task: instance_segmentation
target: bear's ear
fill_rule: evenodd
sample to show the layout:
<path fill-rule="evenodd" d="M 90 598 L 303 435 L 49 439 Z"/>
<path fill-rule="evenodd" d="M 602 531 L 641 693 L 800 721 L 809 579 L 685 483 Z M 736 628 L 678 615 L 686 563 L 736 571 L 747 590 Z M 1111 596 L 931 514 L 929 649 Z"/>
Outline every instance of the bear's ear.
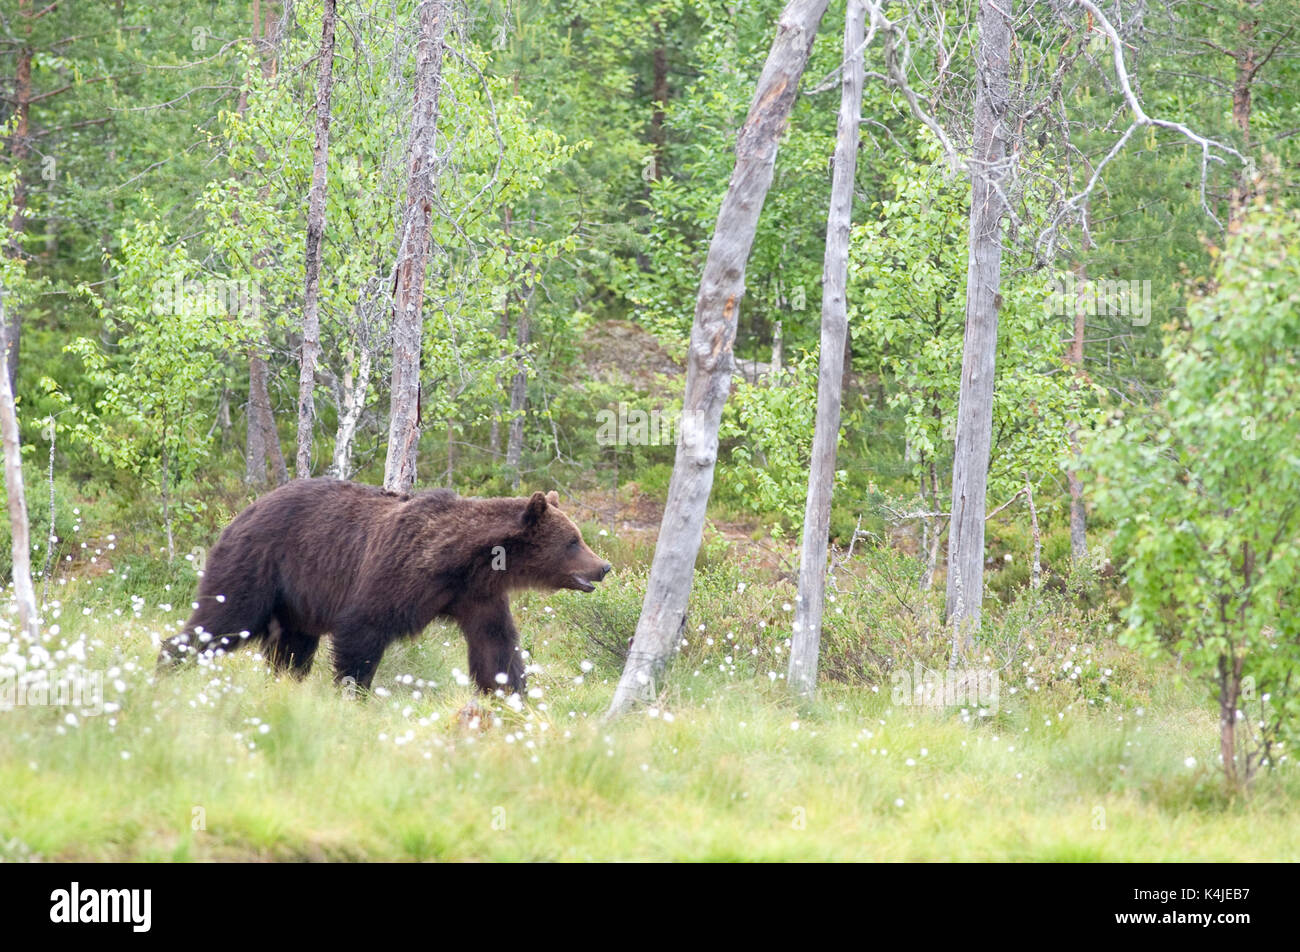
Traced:
<path fill-rule="evenodd" d="M 522 519 L 524 526 L 530 528 L 536 526 L 546 514 L 548 505 L 546 497 L 541 491 L 533 493 L 526 506 Z"/>
<path fill-rule="evenodd" d="M 552 490 L 546 494 L 546 500 L 549 504 L 558 508 L 559 504 L 559 499 L 557 491 Z"/>

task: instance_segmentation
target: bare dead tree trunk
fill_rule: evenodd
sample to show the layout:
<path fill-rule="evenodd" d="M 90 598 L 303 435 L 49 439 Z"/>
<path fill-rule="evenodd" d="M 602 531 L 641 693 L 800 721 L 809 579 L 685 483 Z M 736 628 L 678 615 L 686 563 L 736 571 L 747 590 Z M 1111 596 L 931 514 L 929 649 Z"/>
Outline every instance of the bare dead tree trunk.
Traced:
<path fill-rule="evenodd" d="M 319 331 L 319 295 L 322 239 L 324 234 L 328 159 L 332 93 L 332 72 L 335 38 L 336 0 L 324 0 L 323 21 L 318 66 L 312 184 L 310 189 L 305 254 L 305 294 L 300 366 L 296 474 L 299 479 L 310 476 L 314 421 L 315 366 L 320 354 Z"/>
<path fill-rule="evenodd" d="M 11 532 L 12 574 L 20 627 L 27 638 L 34 642 L 38 638 L 36 601 L 30 566 L 30 531 L 21 464 L 21 442 L 14 395 L 8 374 L 0 374 L 0 436 L 3 442 L 5 478 Z M 8 355 L 7 317 L 3 298 L 4 290 L 0 287 L 0 350 Z"/>
<path fill-rule="evenodd" d="M 737 137 L 735 167 L 719 213 L 703 271 L 690 344 L 685 392 L 674 469 L 641 614 L 626 664 L 607 715 L 612 717 L 624 712 L 636 701 L 653 695 L 655 681 L 680 641 L 716 463 L 719 424 L 734 368 L 733 349 L 746 268 L 760 213 L 772 180 L 777 149 L 828 0 L 791 0 L 780 16 L 775 37 L 744 124 Z"/>
<path fill-rule="evenodd" d="M 954 454 L 946 610 L 953 637 L 952 664 L 969 647 L 980 624 L 983 588 L 984 530 L 995 377 L 1004 202 L 996 184 L 1005 173 L 1006 145 L 1001 120 L 1009 104 L 1010 20 L 1014 10 L 1013 0 L 997 5 L 989 0 L 980 0 L 977 18 L 978 34 L 973 150 L 970 164 L 972 184 L 969 229 L 969 250 L 964 345 Z"/>
<path fill-rule="evenodd" d="M 420 425 L 420 378 L 422 335 L 422 301 L 426 260 L 431 239 L 432 207 L 437 175 L 436 139 L 439 110 L 446 4 L 432 0 L 421 0 L 417 13 L 419 37 L 417 43 L 413 119 L 408 148 L 409 174 L 406 205 L 403 213 L 394 291 L 393 356 L 390 408 L 390 424 L 384 484 L 390 490 L 406 493 L 414 482 Z"/>
<path fill-rule="evenodd" d="M 813 697 L 816 686 L 819 647 L 824 605 L 829 525 L 840 423 L 845 340 L 847 336 L 847 281 L 849 240 L 864 77 L 864 41 L 866 8 L 862 0 L 848 0 L 844 41 L 844 64 L 824 258 L 817 408 L 803 530 L 798 588 L 787 679 L 791 691 L 800 696 Z"/>

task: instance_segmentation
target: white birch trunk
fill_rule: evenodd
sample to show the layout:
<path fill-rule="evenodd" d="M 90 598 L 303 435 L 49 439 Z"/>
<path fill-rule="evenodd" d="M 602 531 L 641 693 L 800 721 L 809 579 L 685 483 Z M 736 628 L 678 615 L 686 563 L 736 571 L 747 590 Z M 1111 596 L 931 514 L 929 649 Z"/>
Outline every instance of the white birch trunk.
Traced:
<path fill-rule="evenodd" d="M 30 532 L 21 465 L 21 441 L 13 391 L 8 373 L 0 372 L 0 436 L 3 442 L 5 478 L 11 535 L 13 585 L 21 630 L 28 639 L 35 641 L 38 636 L 38 620 L 30 560 Z M 0 354 L 8 357 L 9 345 L 2 289 L 0 289 Z"/>
<path fill-rule="evenodd" d="M 336 478 L 347 479 L 351 475 L 352 453 L 356 432 L 366 401 L 372 365 L 372 356 L 368 342 L 359 342 L 355 366 L 346 370 L 343 379 L 343 395 L 332 463 L 332 473 Z"/>

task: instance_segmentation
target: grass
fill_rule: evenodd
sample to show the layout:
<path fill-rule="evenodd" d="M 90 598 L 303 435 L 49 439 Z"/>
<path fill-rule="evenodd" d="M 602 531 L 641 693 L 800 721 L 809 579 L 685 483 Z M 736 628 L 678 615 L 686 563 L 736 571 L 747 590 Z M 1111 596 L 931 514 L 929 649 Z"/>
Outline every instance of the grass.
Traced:
<path fill-rule="evenodd" d="M 823 684 L 817 702 L 800 708 L 783 690 L 786 583 L 740 583 L 745 565 L 723 560 L 703 571 L 690 635 L 656 706 L 611 725 L 601 721 L 618 669 L 609 634 L 636 604 L 645 573 L 629 570 L 596 595 L 524 596 L 516 608 L 537 670 L 531 682 L 538 695 L 521 703 L 489 698 L 476 725 L 463 710 L 475 697 L 463 683 L 464 651 L 458 632 L 442 625 L 389 651 L 370 699 L 350 701 L 332 686 L 322 666 L 304 683 L 275 680 L 251 652 L 161 678 L 153 677 L 154 645 L 188 609 L 183 571 L 150 579 L 146 598 L 116 575 L 64 581 L 46 623 L 58 626 L 40 652 L 0 643 L 0 667 L 22 657 L 58 672 L 75 662 L 104 674 L 104 711 L 93 715 L 69 706 L 20 706 L 0 714 L 0 859 L 87 860 L 1292 860 L 1300 858 L 1300 780 L 1289 758 L 1246 797 L 1225 797 L 1217 763 L 1215 722 L 1203 692 L 1166 669 L 1115 648 L 1099 617 L 1076 614 L 1063 601 L 1031 617 L 1014 604 L 989 626 L 988 650 L 1004 671 L 995 709 L 924 707 L 901 702 L 892 678 L 931 648 L 922 611 L 900 609 L 895 630 L 875 603 L 892 570 L 842 581 L 839 618 L 824 661 L 844 679 Z M 856 638 L 872 650 L 845 654 L 853 619 L 863 619 Z"/>

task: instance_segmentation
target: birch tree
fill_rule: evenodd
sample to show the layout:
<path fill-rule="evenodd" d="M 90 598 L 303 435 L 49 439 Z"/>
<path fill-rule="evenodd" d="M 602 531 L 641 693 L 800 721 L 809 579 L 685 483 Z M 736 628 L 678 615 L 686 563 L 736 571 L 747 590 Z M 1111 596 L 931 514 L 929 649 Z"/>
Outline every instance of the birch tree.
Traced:
<path fill-rule="evenodd" d="M 20 627 L 27 637 L 34 641 L 37 637 L 37 614 L 34 588 L 31 576 L 30 555 L 30 532 L 21 464 L 21 441 L 13 390 L 8 373 L 0 372 L 0 436 L 3 442 L 5 481 L 10 522 L 14 592 L 18 610 Z M 9 342 L 7 330 L 4 288 L 0 285 L 0 354 L 8 355 Z"/>
<path fill-rule="evenodd" d="M 390 406 L 390 424 L 384 482 L 385 489 L 406 493 L 414 483 L 420 424 L 420 378 L 422 335 L 422 303 L 426 260 L 431 238 L 434 193 L 437 177 L 436 145 L 447 4 L 433 0 L 421 0 L 417 12 L 418 27 L 413 118 L 408 147 L 408 188 L 402 220 L 394 288 L 393 353 Z"/>
<path fill-rule="evenodd" d="M 300 366 L 296 474 L 299 479 L 310 476 L 314 418 L 314 390 L 316 365 L 320 351 L 320 333 L 319 312 L 321 248 L 325 225 L 325 214 L 336 17 L 336 0 L 324 0 L 322 31 L 319 51 L 316 102 L 316 115 L 312 179 L 310 191 L 305 254 L 305 294 Z"/>
<path fill-rule="evenodd" d="M 384 287 L 373 288 L 377 281 L 370 281 L 363 287 L 356 308 L 356 324 L 353 346 L 342 373 L 338 423 L 335 440 L 331 472 L 336 478 L 345 479 L 351 475 L 353 448 L 357 430 L 365 405 L 375 358 L 375 339 L 381 336 L 375 330 L 376 289 L 382 294 Z"/>
<path fill-rule="evenodd" d="M 686 385 L 674 467 L 639 622 L 608 716 L 618 716 L 638 701 L 654 695 L 654 682 L 679 644 L 716 465 L 721 412 L 731 387 L 733 352 L 747 263 L 761 211 L 772 180 L 779 139 L 784 130 L 828 0 L 791 0 L 779 17 L 776 35 L 735 147 L 735 167 L 721 205 L 702 274 L 689 347 Z"/>
<path fill-rule="evenodd" d="M 848 0 L 844 41 L 844 61 L 830 203 L 825 244 L 817 409 L 803 529 L 799 577 L 788 678 L 791 691 L 807 697 L 815 693 L 821 625 L 824 607 L 825 581 L 830 514 L 840 422 L 845 343 L 848 331 L 847 306 L 847 281 L 849 242 L 863 87 L 866 8 L 863 0 Z"/>

